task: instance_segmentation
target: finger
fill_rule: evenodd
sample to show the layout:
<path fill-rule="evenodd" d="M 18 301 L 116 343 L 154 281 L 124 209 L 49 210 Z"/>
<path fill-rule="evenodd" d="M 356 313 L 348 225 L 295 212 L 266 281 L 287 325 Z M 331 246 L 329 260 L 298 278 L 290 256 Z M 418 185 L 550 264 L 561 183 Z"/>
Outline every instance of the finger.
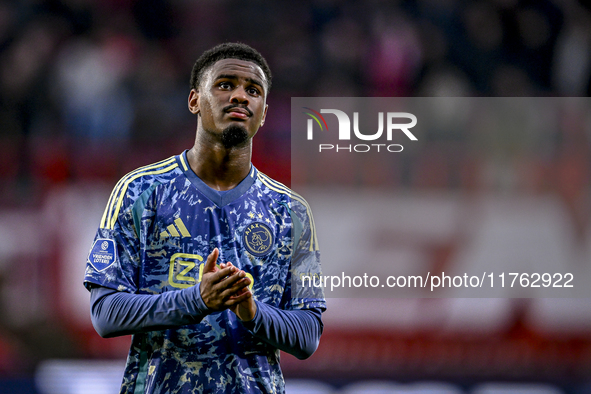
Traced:
<path fill-rule="evenodd" d="M 245 291 L 250 291 L 249 286 L 251 285 L 252 281 L 249 277 L 247 277 L 245 272 L 244 271 L 240 271 L 240 273 L 239 277 L 241 278 L 240 281 L 236 281 L 236 283 L 231 287 L 236 288 L 240 288 L 240 287 Z"/>
<path fill-rule="evenodd" d="M 227 276 L 220 279 L 215 285 L 218 292 L 221 293 L 226 290 L 230 289 L 237 286 L 244 287 L 246 282 L 243 281 L 249 279 L 245 278 L 245 273 L 242 271 L 237 270 L 237 271 Z"/>
<path fill-rule="evenodd" d="M 248 288 L 249 282 L 248 278 L 242 278 L 224 289 L 220 289 L 220 296 L 223 298 L 229 298 L 237 296 L 250 291 Z"/>
<path fill-rule="evenodd" d="M 251 285 L 252 281 L 250 277 L 248 277 L 245 271 L 240 271 L 239 274 L 240 277 L 243 278 L 244 278 L 244 282 L 246 286 L 247 286 Z"/>
<path fill-rule="evenodd" d="M 222 269 L 215 271 L 215 273 L 211 275 L 211 281 L 215 283 L 219 282 L 224 281 L 230 278 L 235 274 L 239 272 L 239 271 L 236 267 L 232 266 L 233 267 L 229 267 L 225 266 L 227 267 Z"/>
<path fill-rule="evenodd" d="M 248 287 L 248 285 L 244 287 L 243 288 L 238 290 L 236 293 L 236 295 L 242 295 L 244 293 L 250 292 L 250 289 Z"/>
<path fill-rule="evenodd" d="M 216 247 L 208 256 L 206 262 L 204 266 L 204 273 L 211 272 L 215 272 L 215 264 L 219 255 L 219 251 Z"/>
<path fill-rule="evenodd" d="M 247 292 L 237 296 L 233 297 L 229 299 L 224 303 L 229 307 L 236 305 L 252 297 L 252 293 L 251 292 Z"/>

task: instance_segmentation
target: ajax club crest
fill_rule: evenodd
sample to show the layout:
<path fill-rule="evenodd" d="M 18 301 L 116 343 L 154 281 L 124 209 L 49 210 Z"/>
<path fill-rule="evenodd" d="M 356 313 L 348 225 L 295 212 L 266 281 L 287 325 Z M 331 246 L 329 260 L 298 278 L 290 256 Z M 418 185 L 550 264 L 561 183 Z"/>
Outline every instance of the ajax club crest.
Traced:
<path fill-rule="evenodd" d="M 269 226 L 261 222 L 254 222 L 249 224 L 244 231 L 243 238 L 244 244 L 248 252 L 255 256 L 260 257 L 266 255 L 271 251 L 273 243 L 273 234 Z"/>

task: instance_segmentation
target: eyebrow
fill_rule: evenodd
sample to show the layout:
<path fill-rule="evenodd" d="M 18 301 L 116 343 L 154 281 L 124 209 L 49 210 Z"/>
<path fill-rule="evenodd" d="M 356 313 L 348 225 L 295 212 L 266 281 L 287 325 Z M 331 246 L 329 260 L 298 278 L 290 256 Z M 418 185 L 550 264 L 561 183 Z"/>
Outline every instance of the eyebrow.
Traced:
<path fill-rule="evenodd" d="M 216 80 L 221 79 L 233 79 L 235 80 L 239 78 L 235 75 L 229 74 L 220 74 L 222 75 L 219 75 L 215 78 Z M 261 87 L 264 87 L 263 83 L 259 80 L 248 77 L 244 79 L 249 82 L 257 85 Z"/>

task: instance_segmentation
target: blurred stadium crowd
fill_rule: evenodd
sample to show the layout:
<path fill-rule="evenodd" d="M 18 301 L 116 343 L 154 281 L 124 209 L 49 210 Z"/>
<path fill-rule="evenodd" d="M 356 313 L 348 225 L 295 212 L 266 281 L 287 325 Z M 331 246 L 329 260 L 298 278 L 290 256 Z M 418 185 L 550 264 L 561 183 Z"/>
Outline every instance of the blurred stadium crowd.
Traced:
<path fill-rule="evenodd" d="M 95 334 L 63 303 L 64 267 L 85 261 L 64 263 L 61 245 L 69 243 L 60 227 L 70 209 L 79 208 L 78 219 L 85 220 L 84 206 L 102 206 L 109 194 L 90 198 L 85 188 L 103 187 L 106 192 L 127 171 L 178 153 L 191 146 L 196 122 L 186 109 L 191 65 L 202 51 L 223 41 L 242 41 L 256 48 L 268 59 L 274 76 L 266 125 L 256 137 L 253 161 L 260 170 L 283 182 L 290 183 L 290 98 L 303 96 L 442 97 L 465 96 L 588 96 L 591 91 L 591 11 L 586 2 L 573 0 L 308 0 L 284 2 L 263 1 L 115 0 L 7 0 L 0 3 L 0 378 L 31 373 L 42 359 L 60 357 L 112 356 L 103 343 L 87 339 Z M 577 111 L 565 114 L 558 132 L 526 136 L 530 145 L 508 128 L 505 134 L 478 140 L 449 128 L 424 137 L 419 152 L 405 158 L 395 185 L 412 190 L 463 190 L 553 192 L 566 204 L 577 236 L 584 239 L 589 226 L 590 142 L 588 111 Z M 339 170 L 328 166 L 324 172 L 312 170 L 304 176 L 308 182 L 322 184 Z M 474 141 L 488 144 L 496 159 L 480 167 Z M 119 352 L 129 344 L 125 340 L 116 344 Z M 373 179 L 349 178 L 369 184 Z M 98 221 L 84 224 L 95 229 Z M 78 198 L 68 199 L 73 189 Z"/>
<path fill-rule="evenodd" d="M 38 203 L 44 188 L 65 182 L 99 178 L 113 181 L 123 170 L 162 156 L 162 151 L 177 152 L 191 142 L 194 123 L 185 108 L 190 69 L 199 52 L 221 41 L 240 40 L 255 46 L 268 58 L 274 73 L 270 133 L 261 133 L 258 143 L 267 152 L 283 151 L 289 136 L 287 104 L 292 96 L 587 96 L 591 72 L 591 13 L 576 1 L 492 0 L 477 1 L 454 0 L 354 1 L 326 0 L 279 3 L 273 2 L 132 0 L 27 0 L 0 3 L 0 201 L 4 204 Z M 287 180 L 285 155 L 275 154 L 273 159 L 281 170 L 270 169 L 271 175 Z"/>

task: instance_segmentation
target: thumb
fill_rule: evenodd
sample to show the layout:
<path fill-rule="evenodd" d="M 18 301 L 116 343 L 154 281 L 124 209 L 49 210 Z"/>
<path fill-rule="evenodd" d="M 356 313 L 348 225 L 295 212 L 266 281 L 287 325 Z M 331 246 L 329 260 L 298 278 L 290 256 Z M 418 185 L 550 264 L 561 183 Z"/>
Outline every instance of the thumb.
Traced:
<path fill-rule="evenodd" d="M 209 255 L 207 258 L 204 268 L 204 272 L 206 273 L 211 272 L 215 272 L 216 270 L 216 265 L 215 265 L 219 255 L 219 251 L 216 247 Z"/>

